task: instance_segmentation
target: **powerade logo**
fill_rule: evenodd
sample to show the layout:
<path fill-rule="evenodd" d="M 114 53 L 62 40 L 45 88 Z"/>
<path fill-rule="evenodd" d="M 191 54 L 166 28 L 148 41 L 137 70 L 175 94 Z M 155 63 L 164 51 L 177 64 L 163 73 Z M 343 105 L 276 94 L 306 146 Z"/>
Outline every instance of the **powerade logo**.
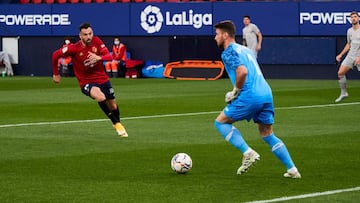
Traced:
<path fill-rule="evenodd" d="M 9 26 L 16 25 L 24 25 L 28 26 L 41 25 L 70 25 L 71 23 L 69 20 L 69 15 L 67 14 L 47 14 L 39 15 L 41 14 L 36 14 L 30 15 L 32 14 L 27 14 L 25 15 L 0 15 L 0 23 L 4 23 L 4 24 Z"/>
<path fill-rule="evenodd" d="M 172 13 L 169 11 L 165 11 L 165 20 L 162 13 L 160 9 L 156 6 L 148 5 L 141 13 L 140 17 L 141 23 L 142 28 L 150 34 L 160 31 L 164 21 L 166 26 L 191 26 L 199 30 L 203 25 L 212 25 L 212 13 L 196 13 L 192 10 L 182 11 L 179 13 Z"/>
<path fill-rule="evenodd" d="M 350 18 L 350 12 L 301 12 L 300 15 L 300 24 L 309 23 L 314 24 L 312 25 L 327 24 L 341 25 L 344 24 L 351 23 Z"/>

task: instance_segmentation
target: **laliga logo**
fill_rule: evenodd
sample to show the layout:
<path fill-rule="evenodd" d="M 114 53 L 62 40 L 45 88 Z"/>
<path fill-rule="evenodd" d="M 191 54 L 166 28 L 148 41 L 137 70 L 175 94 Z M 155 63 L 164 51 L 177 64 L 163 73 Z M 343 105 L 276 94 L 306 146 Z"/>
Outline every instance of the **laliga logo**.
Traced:
<path fill-rule="evenodd" d="M 142 28 L 150 34 L 157 32 L 161 29 L 162 24 L 163 20 L 163 17 L 161 13 L 159 8 L 154 6 L 148 5 L 141 13 L 141 24 Z"/>
<path fill-rule="evenodd" d="M 202 13 L 194 13 L 194 11 L 190 9 L 190 10 L 179 13 L 172 14 L 168 10 L 165 14 L 165 24 L 168 26 L 185 26 L 189 25 L 195 27 L 193 28 L 200 29 L 204 25 L 212 25 L 212 14 L 210 13 L 200 14 Z M 160 30 L 164 21 L 164 18 L 159 8 L 155 6 L 148 5 L 141 13 L 141 24 L 142 28 L 150 34 L 161 31 Z"/>

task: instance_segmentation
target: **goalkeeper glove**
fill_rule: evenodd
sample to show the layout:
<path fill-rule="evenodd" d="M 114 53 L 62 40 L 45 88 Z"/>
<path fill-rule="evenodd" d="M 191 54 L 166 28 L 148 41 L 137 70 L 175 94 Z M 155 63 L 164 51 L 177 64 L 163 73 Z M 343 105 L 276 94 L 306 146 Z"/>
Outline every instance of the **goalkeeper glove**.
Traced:
<path fill-rule="evenodd" d="M 225 98 L 225 102 L 228 103 L 232 101 L 233 100 L 238 97 L 239 94 L 241 89 L 240 89 L 236 87 L 234 87 L 232 91 L 226 93 Z"/>

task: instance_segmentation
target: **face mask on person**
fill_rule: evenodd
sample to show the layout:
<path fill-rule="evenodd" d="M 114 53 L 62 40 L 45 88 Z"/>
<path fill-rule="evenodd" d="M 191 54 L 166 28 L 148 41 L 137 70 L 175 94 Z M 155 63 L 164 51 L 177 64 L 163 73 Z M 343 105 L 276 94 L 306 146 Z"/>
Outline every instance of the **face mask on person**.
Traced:
<path fill-rule="evenodd" d="M 65 44 L 67 45 L 70 44 L 70 40 L 65 40 Z"/>
<path fill-rule="evenodd" d="M 115 46 L 116 45 L 119 45 L 120 43 L 120 41 L 116 41 L 118 40 L 114 41 Z"/>

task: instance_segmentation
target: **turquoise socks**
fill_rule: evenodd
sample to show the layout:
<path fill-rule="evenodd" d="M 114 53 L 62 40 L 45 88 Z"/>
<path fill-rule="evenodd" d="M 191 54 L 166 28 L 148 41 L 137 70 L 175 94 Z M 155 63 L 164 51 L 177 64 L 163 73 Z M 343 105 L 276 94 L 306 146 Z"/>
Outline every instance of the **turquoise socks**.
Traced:
<path fill-rule="evenodd" d="M 249 147 L 243 138 L 241 134 L 232 124 L 222 123 L 215 120 L 215 124 L 214 122 L 216 128 L 224 138 L 226 140 L 239 150 L 244 154 L 249 148 Z"/>
<path fill-rule="evenodd" d="M 264 141 L 269 144 L 274 155 L 285 165 L 288 170 L 294 167 L 295 166 L 287 149 L 284 143 L 272 133 L 268 136 L 264 137 L 263 138 Z"/>

